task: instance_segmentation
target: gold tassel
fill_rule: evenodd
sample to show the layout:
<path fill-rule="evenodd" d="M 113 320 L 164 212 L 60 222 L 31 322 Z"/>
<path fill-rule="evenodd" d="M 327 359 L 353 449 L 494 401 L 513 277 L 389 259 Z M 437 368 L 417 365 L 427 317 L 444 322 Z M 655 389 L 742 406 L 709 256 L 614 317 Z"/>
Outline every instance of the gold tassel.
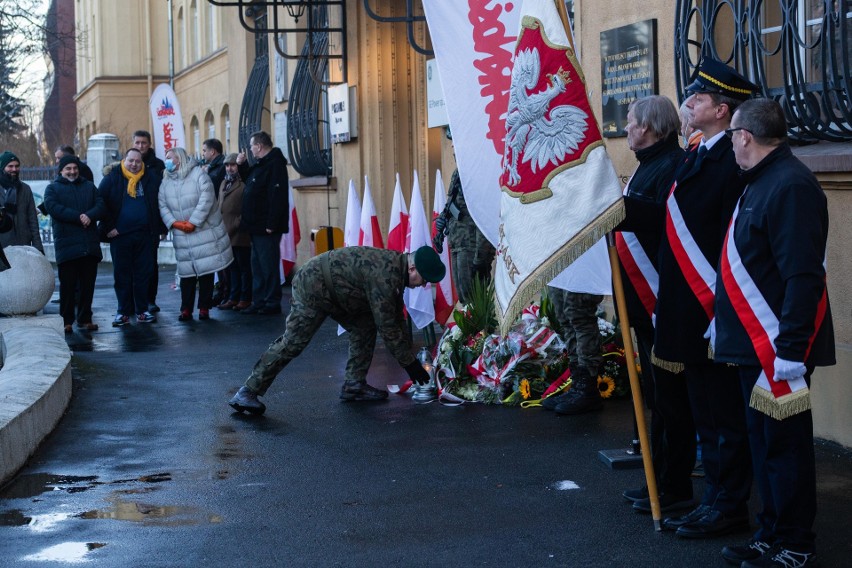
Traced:
<path fill-rule="evenodd" d="M 552 256 L 557 258 L 552 262 L 544 262 L 545 268 L 540 268 L 534 271 L 518 288 L 510 300 L 504 314 L 495 295 L 496 310 L 500 334 L 505 336 L 525 307 L 537 299 L 546 285 L 623 220 L 625 213 L 623 202 L 619 200 L 611 206 L 596 219 L 594 228 L 587 227 Z"/>
<path fill-rule="evenodd" d="M 803 389 L 778 398 L 775 397 L 772 392 L 756 385 L 752 391 L 749 403 L 750 407 L 779 421 L 809 410 L 812 408 L 808 389 Z"/>
<path fill-rule="evenodd" d="M 684 368 L 684 364 L 679 362 L 673 362 L 661 359 L 657 357 L 655 353 L 652 353 L 651 359 L 653 365 L 670 372 L 676 374 L 683 372 Z"/>

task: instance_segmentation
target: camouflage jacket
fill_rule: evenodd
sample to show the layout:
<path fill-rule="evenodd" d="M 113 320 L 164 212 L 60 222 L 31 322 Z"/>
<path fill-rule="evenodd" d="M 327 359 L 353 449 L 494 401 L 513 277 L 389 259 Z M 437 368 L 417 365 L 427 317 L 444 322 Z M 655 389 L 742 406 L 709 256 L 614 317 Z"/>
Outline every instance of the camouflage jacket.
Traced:
<path fill-rule="evenodd" d="M 381 337 L 393 356 L 403 367 L 414 361 L 410 339 L 403 319 L 403 294 L 407 278 L 407 257 L 405 253 L 369 247 L 347 247 L 329 251 L 310 260 L 302 269 L 308 288 L 322 288 L 323 294 L 310 294 L 302 300 L 309 304 L 317 305 L 317 301 L 330 303 L 330 315 L 346 327 L 347 322 L 371 316 Z M 328 257 L 333 290 L 328 290 L 322 272 L 323 257 Z"/>

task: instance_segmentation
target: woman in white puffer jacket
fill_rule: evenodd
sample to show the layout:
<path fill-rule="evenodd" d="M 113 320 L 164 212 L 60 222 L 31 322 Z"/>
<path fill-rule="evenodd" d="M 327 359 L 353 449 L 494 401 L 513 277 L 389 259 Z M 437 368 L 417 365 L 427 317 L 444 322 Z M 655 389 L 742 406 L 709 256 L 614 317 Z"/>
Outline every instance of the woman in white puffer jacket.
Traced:
<path fill-rule="evenodd" d="M 208 320 L 211 307 L 215 273 L 228 267 L 233 260 L 230 242 L 218 206 L 210 178 L 183 148 L 172 148 L 166 152 L 166 170 L 159 192 L 159 209 L 164 224 L 171 229 L 177 264 L 177 273 L 180 278 L 181 298 L 180 321 L 191 321 L 197 283 L 199 291 L 198 305 L 199 319 Z"/>

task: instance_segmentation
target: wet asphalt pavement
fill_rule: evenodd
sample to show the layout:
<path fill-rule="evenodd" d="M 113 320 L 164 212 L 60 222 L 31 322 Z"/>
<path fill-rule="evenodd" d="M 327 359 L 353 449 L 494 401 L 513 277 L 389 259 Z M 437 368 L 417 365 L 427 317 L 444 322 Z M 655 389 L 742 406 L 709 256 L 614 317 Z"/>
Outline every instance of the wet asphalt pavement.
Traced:
<path fill-rule="evenodd" d="M 257 357 L 282 330 L 285 316 L 256 316 L 213 310 L 213 321 L 178 323 L 179 292 L 171 289 L 172 271 L 161 271 L 158 323 L 115 329 L 110 326 L 115 303 L 108 266 L 99 275 L 94 317 L 101 330 L 66 336 L 73 353 L 74 394 L 66 415 L 15 480 L 0 491 L 0 567 L 62 566 L 85 561 L 97 567 L 294 566 L 383 566 L 608 567 L 725 566 L 718 552 L 726 544 L 745 542 L 748 533 L 704 541 L 685 541 L 653 530 L 651 517 L 634 513 L 620 494 L 623 489 L 643 485 L 642 470 L 612 470 L 596 457 L 599 450 L 625 447 L 632 437 L 632 411 L 628 400 L 607 401 L 603 413 L 562 418 L 538 409 L 415 404 L 406 396 L 393 395 L 384 403 L 340 403 L 338 396 L 347 353 L 347 337 L 337 337 L 335 323 L 328 321 L 302 356 L 286 368 L 264 399 L 269 409 L 262 419 L 234 413 L 225 403 L 244 380 Z M 852 566 L 852 455 L 832 444 L 817 445 L 819 485 L 818 544 L 823 567 Z M 377 386 L 402 383 L 405 376 L 380 341 L 368 381 Z M 47 313 L 58 313 L 58 304 L 48 304 Z"/>

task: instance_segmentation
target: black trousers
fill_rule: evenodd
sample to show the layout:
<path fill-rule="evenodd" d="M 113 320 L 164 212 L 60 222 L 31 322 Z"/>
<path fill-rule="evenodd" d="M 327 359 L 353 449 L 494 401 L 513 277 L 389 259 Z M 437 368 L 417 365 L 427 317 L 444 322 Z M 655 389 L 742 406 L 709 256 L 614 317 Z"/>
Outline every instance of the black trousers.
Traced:
<path fill-rule="evenodd" d="M 642 372 L 642 388 L 646 405 L 651 411 L 651 445 L 652 459 L 660 493 L 665 493 L 689 500 L 693 495 L 693 486 L 691 476 L 696 457 L 696 434 L 688 396 L 687 381 L 683 373 L 675 373 L 652 365 L 653 327 L 639 325 L 634 327 Z"/>
<path fill-rule="evenodd" d="M 63 262 L 58 265 L 58 273 L 60 285 L 60 313 L 63 317 L 64 325 L 71 325 L 76 321 L 81 324 L 92 323 L 92 305 L 99 259 L 92 256 L 86 256 Z M 77 301 L 77 294 L 79 290 L 79 301 Z"/>
<path fill-rule="evenodd" d="M 750 495 L 752 471 L 745 417 L 745 408 L 738 368 L 709 361 L 705 363 L 685 365 L 689 399 L 694 421 L 702 451 L 702 460 L 705 472 L 705 491 L 701 502 L 726 515 L 747 515 L 747 503 Z"/>
<path fill-rule="evenodd" d="M 153 271 L 150 278 L 148 288 L 148 304 L 156 304 L 156 300 L 159 281 L 159 276 L 158 274 L 159 270 L 157 258 L 159 245 L 160 245 L 160 236 L 155 234 L 156 235 L 152 235 L 152 239 L 151 243 L 153 252 Z"/>
<path fill-rule="evenodd" d="M 192 312 L 194 308 L 196 287 L 197 284 L 199 296 L 198 299 L 198 308 L 209 310 L 212 306 L 212 299 L 214 283 L 214 273 L 201 276 L 181 277 L 180 281 L 181 297 L 181 311 L 185 310 Z"/>
<path fill-rule="evenodd" d="M 746 415 L 755 482 L 763 505 L 757 516 L 759 527 L 755 537 L 764 541 L 780 543 L 784 548 L 799 552 L 815 552 L 815 534 L 812 529 L 816 513 L 816 480 L 812 414 L 810 410 L 779 421 L 748 406 Z M 739 370 L 743 395 L 747 400 L 762 370 L 756 366 L 740 366 Z M 805 377 L 809 386 L 812 369 L 809 369 Z"/>

